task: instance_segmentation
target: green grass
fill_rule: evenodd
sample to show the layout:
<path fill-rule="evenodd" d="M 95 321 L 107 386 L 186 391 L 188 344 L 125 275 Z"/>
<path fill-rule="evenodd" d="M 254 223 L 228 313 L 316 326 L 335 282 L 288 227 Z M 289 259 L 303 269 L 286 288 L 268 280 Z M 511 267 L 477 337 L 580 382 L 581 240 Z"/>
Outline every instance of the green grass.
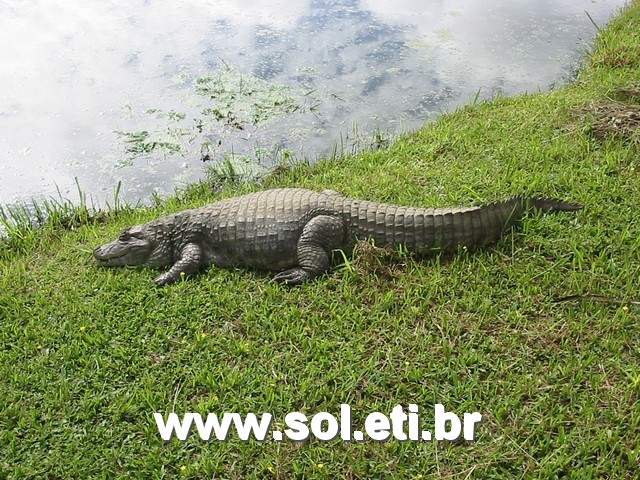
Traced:
<path fill-rule="evenodd" d="M 0 478 L 415 478 L 637 478 L 640 462 L 640 326 L 637 306 L 640 271 L 640 226 L 637 222 L 639 143 L 632 133 L 593 136 L 590 109 L 614 97 L 617 89 L 640 83 L 640 5 L 636 2 L 599 34 L 597 44 L 575 83 L 554 92 L 505 98 L 460 109 L 378 151 L 280 170 L 262 185 L 240 184 L 213 191 L 206 182 L 152 208 L 124 209 L 95 221 L 49 222 L 41 229 L 15 227 L 13 238 L 4 241 L 0 257 Z M 219 198 L 261 188 L 292 185 L 318 189 L 331 188 L 351 196 L 425 206 L 474 205 L 523 192 L 551 195 L 586 204 L 583 213 L 531 216 L 521 230 L 486 249 L 419 260 L 401 253 L 364 253 L 333 273 L 295 290 L 271 284 L 267 274 L 244 270 L 209 270 L 196 278 L 158 290 L 151 282 L 155 272 L 145 269 L 100 269 L 92 263 L 91 248 L 112 239 L 122 227 Z M 340 403 L 352 404 L 356 426 L 372 411 L 388 412 L 394 405 L 415 403 L 428 413 L 436 402 L 457 413 L 479 411 L 484 417 L 475 442 L 386 443 L 302 442 L 202 442 L 195 434 L 186 442 L 160 440 L 152 412 L 270 412 L 279 421 L 290 411 L 338 413 Z M 621 302 L 553 302 L 554 297 L 588 294 L 608 296 Z M 614 100 L 621 111 L 634 105 Z"/>

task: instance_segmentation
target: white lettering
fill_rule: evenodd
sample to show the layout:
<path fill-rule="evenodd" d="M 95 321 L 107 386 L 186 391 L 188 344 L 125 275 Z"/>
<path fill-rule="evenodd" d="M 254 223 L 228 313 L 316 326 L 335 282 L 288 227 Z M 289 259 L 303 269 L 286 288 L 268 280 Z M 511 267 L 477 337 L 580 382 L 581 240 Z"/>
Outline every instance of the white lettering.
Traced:
<path fill-rule="evenodd" d="M 289 428 L 284 431 L 288 438 L 295 441 L 301 441 L 309 438 L 309 429 L 307 425 L 308 419 L 303 413 L 297 412 L 290 412 L 285 417 L 285 423 Z"/>
<path fill-rule="evenodd" d="M 339 430 L 338 422 L 334 416 L 327 412 L 320 412 L 312 417 L 311 424 L 311 430 L 316 438 L 323 441 L 329 441 L 334 439 L 337 437 Z M 323 424 L 327 424 L 327 429 L 323 431 Z"/>
<path fill-rule="evenodd" d="M 469 441 L 475 441 L 475 433 L 476 423 L 479 424 L 482 422 L 482 415 L 478 412 L 471 413 L 464 413 L 464 438 Z"/>
<path fill-rule="evenodd" d="M 407 436 L 404 431 L 404 423 L 407 419 L 407 415 L 405 414 L 401 405 L 397 405 L 397 406 L 393 408 L 389 416 L 391 420 L 392 424 L 392 429 L 394 437 L 399 440 L 403 441 L 407 440 Z"/>
<path fill-rule="evenodd" d="M 384 441 L 389 440 L 391 425 L 388 417 L 379 412 L 372 412 L 367 417 L 365 421 L 365 430 L 367 434 L 372 440 L 379 441 Z"/>
<path fill-rule="evenodd" d="M 452 412 L 447 412 L 442 404 L 435 404 L 434 408 L 435 424 L 435 430 L 434 434 L 436 440 L 445 440 L 456 441 L 460 436 L 462 431 L 461 422 L 458 416 Z M 447 432 L 446 425 L 447 420 L 451 425 L 451 429 Z"/>
<path fill-rule="evenodd" d="M 193 420 L 193 413 L 185 413 L 182 424 L 176 413 L 172 412 L 169 415 L 165 424 L 162 414 L 155 412 L 154 416 L 161 438 L 165 441 L 170 441 L 175 430 L 176 437 L 180 440 L 183 441 L 187 440 L 190 432 L 190 428 Z"/>

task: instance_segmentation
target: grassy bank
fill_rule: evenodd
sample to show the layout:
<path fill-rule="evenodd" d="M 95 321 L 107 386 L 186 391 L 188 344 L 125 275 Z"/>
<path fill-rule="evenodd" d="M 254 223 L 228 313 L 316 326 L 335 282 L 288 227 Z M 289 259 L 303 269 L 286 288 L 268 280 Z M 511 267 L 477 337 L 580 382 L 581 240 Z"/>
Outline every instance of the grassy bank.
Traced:
<path fill-rule="evenodd" d="M 636 2 L 599 34 L 597 44 L 574 85 L 550 93 L 517 96 L 463 108 L 398 140 L 385 150 L 280 171 L 260 185 L 229 186 L 214 192 L 206 182 L 155 208 L 120 211 L 93 221 L 79 214 L 77 227 L 18 232 L 0 253 L 0 478 L 429 478 L 635 478 L 640 467 L 640 330 L 639 314 L 640 242 L 638 172 L 640 141 L 637 131 L 640 101 L 640 5 Z M 382 201 L 427 206 L 472 205 L 523 193 L 550 195 L 586 204 L 583 213 L 529 217 L 522 229 L 488 249 L 418 260 L 404 254 L 365 253 L 332 274 L 294 290 L 270 284 L 268 274 L 244 270 L 209 270 L 197 278 L 162 289 L 154 288 L 150 269 L 97 269 L 90 256 L 92 247 L 112 239 L 123 227 L 241 192 L 276 186 L 301 186 Z M 438 402 L 454 413 L 481 411 L 484 419 L 475 442 L 302 442 L 249 441 L 205 442 L 193 434 L 187 442 L 161 441 L 152 412 L 270 412 L 279 423 L 289 411 L 338 413 L 341 402 L 352 405 L 354 425 L 361 426 L 369 411 L 389 412 L 396 404 L 418 404 L 424 412 L 424 428 L 432 428 L 432 406 Z M 556 297 L 588 294 L 607 301 L 553 302 Z"/>

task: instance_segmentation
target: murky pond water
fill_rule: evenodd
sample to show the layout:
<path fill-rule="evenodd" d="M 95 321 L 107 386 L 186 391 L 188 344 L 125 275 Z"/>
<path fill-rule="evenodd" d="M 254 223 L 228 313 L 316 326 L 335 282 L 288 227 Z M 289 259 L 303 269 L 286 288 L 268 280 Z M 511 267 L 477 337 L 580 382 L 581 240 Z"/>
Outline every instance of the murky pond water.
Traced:
<path fill-rule="evenodd" d="M 337 145 L 350 149 L 365 145 L 374 138 L 373 132 L 396 133 L 421 126 L 425 120 L 479 97 L 547 89 L 570 78 L 597 31 L 593 23 L 604 26 L 622 0 L 521 0 L 517 2 L 465 0 L 416 1 L 361 0 L 321 1 L 146 0 L 133 2 L 121 0 L 0 0 L 0 204 L 9 204 L 60 191 L 66 198 L 76 198 L 74 177 L 86 193 L 100 202 L 110 198 L 118 181 L 122 181 L 121 198 L 131 201 L 171 193 L 176 185 L 199 178 L 207 163 L 227 159 L 237 164 L 256 159 L 266 164 L 284 157 L 315 157 L 330 153 Z"/>

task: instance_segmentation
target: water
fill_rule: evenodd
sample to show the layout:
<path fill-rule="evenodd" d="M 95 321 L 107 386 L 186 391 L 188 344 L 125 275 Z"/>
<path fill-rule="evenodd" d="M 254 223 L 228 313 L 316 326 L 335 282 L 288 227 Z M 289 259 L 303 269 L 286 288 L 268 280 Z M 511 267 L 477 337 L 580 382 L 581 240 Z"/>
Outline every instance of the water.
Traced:
<path fill-rule="evenodd" d="M 176 1 L 72 0 L 0 0 L 0 204 L 12 204 L 59 192 L 68 199 L 77 198 L 75 177 L 84 191 L 98 202 L 110 199 L 118 181 L 122 181 L 121 198 L 131 201 L 172 193 L 174 187 L 201 177 L 206 160 L 256 158 L 266 163 L 285 156 L 316 158 L 331 151 L 337 141 L 348 148 L 362 140 L 371 140 L 373 131 L 396 133 L 420 127 L 424 121 L 472 100 L 480 91 L 480 97 L 543 90 L 569 79 L 597 32 L 590 18 L 601 27 L 624 2 L 611 0 L 584 1 L 522 0 L 518 2 L 454 0 L 423 2 L 415 0 L 274 1 L 190 0 Z M 127 142 L 127 135 L 146 133 L 138 143 Z M 205 76 L 210 81 L 197 84 Z"/>

